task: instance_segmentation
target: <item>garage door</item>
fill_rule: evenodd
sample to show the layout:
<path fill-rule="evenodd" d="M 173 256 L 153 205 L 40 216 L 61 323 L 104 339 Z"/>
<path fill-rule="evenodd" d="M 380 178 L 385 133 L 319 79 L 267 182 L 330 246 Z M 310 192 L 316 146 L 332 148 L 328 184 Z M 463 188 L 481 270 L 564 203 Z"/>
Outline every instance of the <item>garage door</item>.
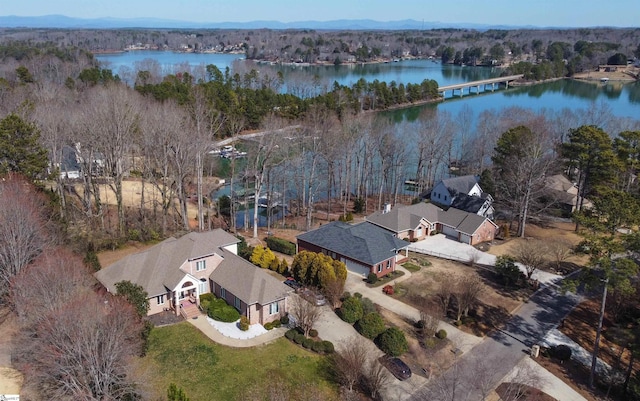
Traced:
<path fill-rule="evenodd" d="M 370 272 L 370 271 L 369 267 L 365 266 L 349 260 L 343 259 L 340 261 L 344 262 L 348 270 L 353 273 L 360 275 L 363 277 L 367 277 Z"/>
<path fill-rule="evenodd" d="M 446 235 L 447 236 L 453 237 L 457 239 L 458 237 L 458 233 L 455 228 L 449 227 L 450 226 L 445 226 L 443 225 L 442 229 L 442 233 Z"/>

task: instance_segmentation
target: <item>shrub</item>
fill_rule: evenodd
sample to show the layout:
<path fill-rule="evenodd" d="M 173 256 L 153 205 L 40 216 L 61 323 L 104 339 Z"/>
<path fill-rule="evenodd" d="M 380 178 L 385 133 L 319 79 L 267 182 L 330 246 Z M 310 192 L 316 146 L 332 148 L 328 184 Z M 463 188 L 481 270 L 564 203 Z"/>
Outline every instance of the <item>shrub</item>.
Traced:
<path fill-rule="evenodd" d="M 355 326 L 356 330 L 362 335 L 367 338 L 372 340 L 385 331 L 385 325 L 384 321 L 380 315 L 375 312 L 364 315 L 362 319 L 358 320 Z"/>
<path fill-rule="evenodd" d="M 323 353 L 324 351 L 324 347 L 322 342 L 318 341 L 313 341 L 311 349 L 315 352 L 318 353 Z"/>
<path fill-rule="evenodd" d="M 296 344 L 302 344 L 303 342 L 306 338 L 304 335 L 298 332 L 294 337 L 293 339 Z"/>
<path fill-rule="evenodd" d="M 370 284 L 375 284 L 378 280 L 378 278 L 376 274 L 372 272 L 368 274 L 367 278 L 367 282 Z"/>
<path fill-rule="evenodd" d="M 353 297 L 360 299 L 364 298 L 363 297 L 363 295 L 361 293 L 357 292 L 353 294 Z"/>
<path fill-rule="evenodd" d="M 324 350 L 325 353 L 330 354 L 334 352 L 335 350 L 333 343 L 329 341 L 322 341 L 323 346 Z"/>
<path fill-rule="evenodd" d="M 246 316 L 242 315 L 240 318 L 239 324 L 239 328 L 241 331 L 245 331 L 249 330 L 250 323 L 248 318 Z"/>
<path fill-rule="evenodd" d="M 369 298 L 362 298 L 361 301 L 362 306 L 363 310 L 363 316 L 369 314 L 367 313 L 377 312 L 375 305 Z"/>
<path fill-rule="evenodd" d="M 454 323 L 454 325 L 459 327 L 460 326 L 463 324 L 461 320 L 456 320 Z"/>
<path fill-rule="evenodd" d="M 303 347 L 307 349 L 311 349 L 313 345 L 313 343 L 315 343 L 316 342 L 309 338 L 305 338 L 302 342 Z"/>
<path fill-rule="evenodd" d="M 271 236 L 266 238 L 266 243 L 268 247 L 272 250 L 288 255 L 296 255 L 296 245 L 289 241 L 275 236 Z"/>
<path fill-rule="evenodd" d="M 225 301 L 221 299 L 216 299 L 210 303 L 207 309 L 208 316 L 215 320 L 229 323 L 237 321 L 240 317 L 240 313 L 233 307 L 229 305 L 227 305 Z"/>
<path fill-rule="evenodd" d="M 281 324 L 286 325 L 288 325 L 290 320 L 288 315 L 285 315 L 280 318 L 280 320 Z"/>
<path fill-rule="evenodd" d="M 341 297 L 341 299 L 339 300 L 343 301 L 351 297 L 351 296 L 350 292 L 346 291 L 345 291 Z"/>
<path fill-rule="evenodd" d="M 313 329 L 312 328 L 309 332 L 309 336 L 312 337 L 317 337 L 318 335 L 318 334 L 317 330 Z"/>
<path fill-rule="evenodd" d="M 295 329 L 291 329 L 286 332 L 285 333 L 285 337 L 290 340 L 293 340 L 296 335 L 300 333 Z"/>
<path fill-rule="evenodd" d="M 512 285 L 519 286 L 525 279 L 525 275 L 518 267 L 515 263 L 515 259 L 512 257 L 507 255 L 503 255 L 497 257 L 495 265 L 495 270 L 505 286 L 508 287 Z"/>
<path fill-rule="evenodd" d="M 566 345 L 563 344 L 555 346 L 551 349 L 551 355 L 562 362 L 567 361 L 571 358 L 572 352 L 571 348 Z"/>
<path fill-rule="evenodd" d="M 206 294 L 201 294 L 199 298 L 202 304 L 202 301 L 207 301 L 211 302 L 215 300 L 216 298 L 214 294 L 212 293 L 204 293 Z"/>
<path fill-rule="evenodd" d="M 282 324 L 280 320 L 278 319 L 279 320 L 275 320 L 272 322 L 272 326 L 273 328 L 277 328 L 281 327 Z"/>
<path fill-rule="evenodd" d="M 98 258 L 97 253 L 93 250 L 88 250 L 86 253 L 83 261 L 86 266 L 91 268 L 92 270 L 96 272 L 100 270 L 101 270 L 101 265 Z"/>
<path fill-rule="evenodd" d="M 352 324 L 361 319 L 363 315 L 363 310 L 361 302 L 359 298 L 354 297 L 350 297 L 345 300 L 341 306 L 339 315 L 341 319 L 348 323 Z"/>
<path fill-rule="evenodd" d="M 389 295 L 393 295 L 394 293 L 394 287 L 391 285 L 385 285 L 382 290 L 385 294 Z"/>
<path fill-rule="evenodd" d="M 447 332 L 443 329 L 440 330 L 435 333 L 437 334 L 435 334 L 438 339 L 445 339 L 447 336 Z"/>
<path fill-rule="evenodd" d="M 404 332 L 396 328 L 393 327 L 388 329 L 381 334 L 376 338 L 376 343 L 380 349 L 388 355 L 396 357 L 402 355 L 408 351 L 408 343 L 405 336 Z"/>
<path fill-rule="evenodd" d="M 268 331 L 273 329 L 273 326 L 271 322 L 267 322 L 269 323 L 265 323 L 264 326 L 265 329 L 268 330 Z"/>

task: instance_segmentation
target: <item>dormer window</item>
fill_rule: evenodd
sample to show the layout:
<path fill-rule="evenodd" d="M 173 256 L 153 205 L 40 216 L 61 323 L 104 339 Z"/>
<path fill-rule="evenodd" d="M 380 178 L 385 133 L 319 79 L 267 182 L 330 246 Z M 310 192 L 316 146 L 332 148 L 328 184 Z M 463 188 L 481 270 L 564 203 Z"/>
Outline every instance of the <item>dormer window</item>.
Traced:
<path fill-rule="evenodd" d="M 200 260 L 196 262 L 196 271 L 198 272 L 206 270 L 206 261 L 204 260 Z"/>

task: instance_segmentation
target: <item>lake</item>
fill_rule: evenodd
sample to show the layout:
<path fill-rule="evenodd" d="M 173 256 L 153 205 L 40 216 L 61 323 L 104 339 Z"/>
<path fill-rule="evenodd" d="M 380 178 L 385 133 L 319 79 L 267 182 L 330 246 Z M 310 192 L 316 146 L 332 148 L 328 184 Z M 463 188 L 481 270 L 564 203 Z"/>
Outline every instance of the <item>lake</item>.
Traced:
<path fill-rule="evenodd" d="M 95 57 L 107 68 L 126 77 L 146 60 L 155 60 L 164 73 L 172 73 L 187 65 L 194 69 L 200 69 L 209 64 L 213 64 L 223 71 L 226 67 L 233 68 L 234 62 L 245 63 L 244 68 L 254 68 L 259 71 L 273 76 L 280 71 L 285 78 L 285 82 L 302 81 L 310 82 L 314 80 L 324 86 L 330 87 L 334 81 L 344 85 L 351 85 L 361 78 L 371 82 L 375 80 L 400 83 L 419 83 L 426 79 L 436 80 L 441 86 L 490 78 L 499 76 L 502 70 L 497 68 L 477 67 L 463 67 L 452 65 L 442 65 L 439 61 L 425 59 L 373 64 L 314 66 L 276 65 L 260 64 L 245 59 L 243 54 L 195 53 L 185 53 L 158 51 L 132 51 L 123 53 L 99 54 Z M 524 87 L 516 87 L 497 91 L 450 98 L 434 106 L 420 106 L 424 107 L 435 107 L 449 111 L 455 115 L 465 104 L 470 106 L 476 115 L 487 109 L 500 109 L 511 106 L 516 106 L 535 110 L 568 108 L 572 110 L 586 109 L 593 103 L 604 103 L 608 105 L 615 116 L 640 119 L 640 83 L 628 83 L 610 82 L 605 84 L 572 80 L 561 80 Z M 418 114 L 416 110 L 409 109 L 396 114 L 409 118 Z"/>

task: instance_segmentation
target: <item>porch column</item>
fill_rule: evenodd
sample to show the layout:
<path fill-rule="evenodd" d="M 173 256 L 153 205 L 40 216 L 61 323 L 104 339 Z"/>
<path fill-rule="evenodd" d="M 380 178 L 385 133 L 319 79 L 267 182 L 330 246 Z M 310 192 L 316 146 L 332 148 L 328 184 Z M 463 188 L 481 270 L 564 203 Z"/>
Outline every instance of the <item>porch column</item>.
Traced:
<path fill-rule="evenodd" d="M 180 309 L 178 293 L 177 291 L 173 291 L 174 301 L 174 306 L 176 315 L 180 315 L 180 312 L 179 307 Z"/>

